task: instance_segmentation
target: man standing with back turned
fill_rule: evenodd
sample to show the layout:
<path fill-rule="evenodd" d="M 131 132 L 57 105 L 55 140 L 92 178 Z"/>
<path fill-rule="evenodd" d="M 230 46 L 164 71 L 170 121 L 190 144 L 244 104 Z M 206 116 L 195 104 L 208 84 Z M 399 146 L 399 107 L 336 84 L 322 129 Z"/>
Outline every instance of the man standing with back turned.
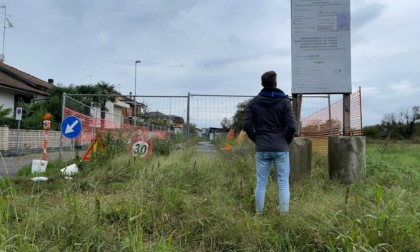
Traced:
<path fill-rule="evenodd" d="M 290 167 L 289 160 L 289 145 L 294 137 L 296 125 L 296 120 L 291 105 L 291 101 L 285 93 L 277 87 L 276 73 L 272 70 L 263 74 L 261 78 L 263 88 L 259 94 L 250 101 L 245 111 L 244 118 L 244 129 L 251 140 L 255 143 L 256 149 L 255 160 L 256 158 L 256 175 L 257 183 L 255 192 L 256 210 L 256 215 L 262 215 L 264 208 L 265 194 L 269 174 L 272 162 L 274 164 L 279 190 L 279 214 L 286 214 L 289 210 L 289 203 L 290 199 L 289 182 Z"/>

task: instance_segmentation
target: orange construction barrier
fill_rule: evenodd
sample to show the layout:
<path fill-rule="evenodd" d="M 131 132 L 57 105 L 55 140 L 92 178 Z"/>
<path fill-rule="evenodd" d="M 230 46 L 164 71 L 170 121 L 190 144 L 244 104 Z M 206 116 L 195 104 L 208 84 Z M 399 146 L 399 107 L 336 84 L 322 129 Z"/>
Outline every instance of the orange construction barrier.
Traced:
<path fill-rule="evenodd" d="M 235 133 L 236 132 L 232 129 L 231 129 L 228 134 L 227 136 L 227 140 L 231 140 L 234 139 Z"/>
<path fill-rule="evenodd" d="M 44 132 L 44 138 L 43 151 L 42 160 L 47 160 L 47 152 L 48 136 L 48 132 L 50 128 L 50 120 L 44 120 L 44 126 L 43 124 Z M 46 117 L 45 115 L 44 118 Z"/>
<path fill-rule="evenodd" d="M 247 133 L 243 130 L 241 130 L 236 139 L 237 142 L 242 143 L 246 134 Z"/>

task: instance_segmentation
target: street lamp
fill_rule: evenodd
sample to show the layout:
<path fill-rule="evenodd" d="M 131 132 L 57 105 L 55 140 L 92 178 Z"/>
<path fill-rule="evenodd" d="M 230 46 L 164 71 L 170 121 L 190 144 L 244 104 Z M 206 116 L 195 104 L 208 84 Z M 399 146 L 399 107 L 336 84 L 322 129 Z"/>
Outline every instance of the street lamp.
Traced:
<path fill-rule="evenodd" d="M 142 62 L 140 60 L 136 60 L 135 63 L 135 90 L 134 97 L 135 95 L 134 104 L 134 125 L 137 126 L 136 124 L 137 114 L 137 100 L 136 102 L 137 96 L 136 92 L 137 80 L 137 63 L 138 63 Z"/>

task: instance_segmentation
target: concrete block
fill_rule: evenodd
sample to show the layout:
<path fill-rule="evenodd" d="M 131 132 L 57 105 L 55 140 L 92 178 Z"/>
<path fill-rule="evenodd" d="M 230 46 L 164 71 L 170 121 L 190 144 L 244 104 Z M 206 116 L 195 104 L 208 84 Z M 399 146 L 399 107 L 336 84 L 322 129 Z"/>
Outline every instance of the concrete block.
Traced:
<path fill-rule="evenodd" d="M 337 179 L 345 184 L 352 184 L 355 180 L 366 177 L 366 144 L 364 136 L 329 136 L 328 141 L 328 167 L 329 175 L 330 179 Z"/>
<path fill-rule="evenodd" d="M 305 178 L 309 177 L 311 173 L 312 151 L 312 141 L 310 138 L 302 137 L 295 137 L 289 146 L 290 150 L 289 156 L 290 162 L 290 175 L 289 180 L 291 184 Z"/>

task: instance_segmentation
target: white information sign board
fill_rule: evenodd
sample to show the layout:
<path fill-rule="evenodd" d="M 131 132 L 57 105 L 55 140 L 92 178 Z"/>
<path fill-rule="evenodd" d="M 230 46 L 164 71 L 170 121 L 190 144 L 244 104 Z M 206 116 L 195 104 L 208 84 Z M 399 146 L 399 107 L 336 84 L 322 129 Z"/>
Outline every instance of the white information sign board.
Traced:
<path fill-rule="evenodd" d="M 345 93 L 351 93 L 351 53 L 350 20 L 350 0 L 325 0 L 321 1 L 309 0 L 291 0 L 291 15 L 292 73 L 292 93 L 297 94 L 322 94 Z"/>

